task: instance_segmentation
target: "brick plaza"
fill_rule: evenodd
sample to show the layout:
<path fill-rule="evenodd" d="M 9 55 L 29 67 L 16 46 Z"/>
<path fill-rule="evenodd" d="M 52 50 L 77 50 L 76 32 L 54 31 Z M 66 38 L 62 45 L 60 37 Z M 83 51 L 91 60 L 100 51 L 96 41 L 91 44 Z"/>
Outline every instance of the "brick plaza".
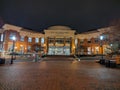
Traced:
<path fill-rule="evenodd" d="M 95 62 L 94 60 L 86 60 L 76 61 L 71 59 L 73 58 L 61 58 L 63 57 L 55 58 L 48 57 L 40 61 L 36 62 L 28 61 L 30 62 L 15 62 L 12 64 L 10 64 L 0 65 L 0 90 L 120 90 L 120 68 L 106 68 L 105 66 Z"/>

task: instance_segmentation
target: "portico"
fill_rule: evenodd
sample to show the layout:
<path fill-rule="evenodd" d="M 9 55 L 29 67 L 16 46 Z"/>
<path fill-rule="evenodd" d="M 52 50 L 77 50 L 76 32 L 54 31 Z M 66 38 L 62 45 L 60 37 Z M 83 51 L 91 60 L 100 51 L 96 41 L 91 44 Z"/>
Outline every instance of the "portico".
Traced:
<path fill-rule="evenodd" d="M 63 26 L 54 26 L 50 27 L 48 29 L 44 30 L 45 34 L 45 44 L 46 48 L 45 46 L 46 50 L 46 53 L 49 55 L 73 55 L 75 52 L 74 38 L 75 30 L 71 30 L 69 27 Z"/>

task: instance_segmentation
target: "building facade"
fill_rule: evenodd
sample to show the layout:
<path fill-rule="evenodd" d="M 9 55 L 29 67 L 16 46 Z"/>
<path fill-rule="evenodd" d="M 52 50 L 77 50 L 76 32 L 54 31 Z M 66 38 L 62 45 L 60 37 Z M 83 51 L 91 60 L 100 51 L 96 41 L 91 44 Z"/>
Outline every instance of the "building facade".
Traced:
<path fill-rule="evenodd" d="M 12 38 L 13 36 L 16 37 L 14 49 L 14 52 L 21 53 L 21 54 L 26 53 L 31 53 L 35 51 L 38 51 L 45 54 L 50 55 L 72 55 L 76 54 L 81 55 L 88 55 L 105 54 L 111 52 L 109 48 L 110 48 L 109 41 L 109 35 L 104 33 L 110 31 L 110 27 L 104 28 L 99 29 L 81 33 L 76 34 L 76 30 L 72 30 L 72 29 L 66 26 L 51 26 L 44 30 L 44 34 L 39 32 L 36 32 L 32 30 L 24 29 L 24 28 L 8 24 L 5 24 L 0 30 L 0 51 L 5 54 L 11 52 L 13 48 L 13 42 Z M 99 39 L 102 34 L 104 36 L 103 40 L 101 40 Z"/>

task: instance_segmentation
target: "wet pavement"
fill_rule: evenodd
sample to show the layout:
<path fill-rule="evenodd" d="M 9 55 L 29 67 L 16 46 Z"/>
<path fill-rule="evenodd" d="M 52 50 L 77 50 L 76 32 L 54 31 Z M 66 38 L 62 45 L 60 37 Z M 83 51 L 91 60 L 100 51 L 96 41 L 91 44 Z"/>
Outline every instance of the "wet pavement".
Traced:
<path fill-rule="evenodd" d="M 48 57 L 38 62 L 14 62 L 11 66 L 11 64 L 0 65 L 0 90 L 120 90 L 120 68 L 106 68 L 105 66 L 95 62 L 94 60 L 86 60 L 76 61 L 71 59 L 73 58 L 63 58 L 61 57 L 55 58 Z"/>

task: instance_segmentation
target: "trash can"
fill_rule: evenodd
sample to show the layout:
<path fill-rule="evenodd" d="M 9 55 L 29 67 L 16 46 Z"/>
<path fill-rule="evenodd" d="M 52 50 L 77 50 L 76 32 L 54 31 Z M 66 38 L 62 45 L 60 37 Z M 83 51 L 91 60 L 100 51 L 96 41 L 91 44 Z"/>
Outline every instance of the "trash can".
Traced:
<path fill-rule="evenodd" d="M 104 64 L 103 65 L 105 64 L 105 59 L 100 59 L 100 64 Z"/>
<path fill-rule="evenodd" d="M 0 58 L 0 64 L 5 64 L 5 58 Z"/>
<path fill-rule="evenodd" d="M 116 61 L 114 60 L 110 60 L 110 66 L 111 68 L 115 68 L 116 66 Z"/>
<path fill-rule="evenodd" d="M 110 67 L 110 60 L 105 60 L 105 65 L 106 67 Z"/>

